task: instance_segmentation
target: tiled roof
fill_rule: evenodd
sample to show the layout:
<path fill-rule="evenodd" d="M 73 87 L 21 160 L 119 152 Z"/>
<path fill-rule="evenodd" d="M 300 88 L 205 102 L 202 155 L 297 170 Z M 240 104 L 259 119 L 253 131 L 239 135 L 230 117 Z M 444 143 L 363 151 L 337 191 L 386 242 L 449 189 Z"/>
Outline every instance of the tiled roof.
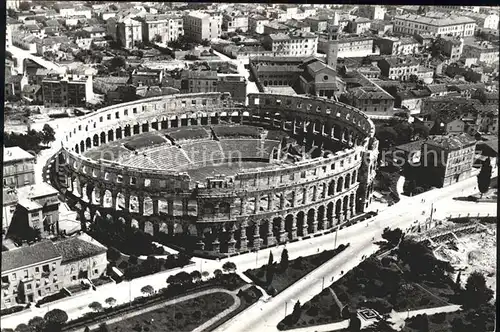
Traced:
<path fill-rule="evenodd" d="M 56 259 L 61 256 L 54 245 L 51 241 L 42 241 L 34 244 L 30 246 L 18 248 L 11 250 L 2 252 L 1 258 L 2 264 L 1 269 L 3 273 L 42 262 Z"/>
<path fill-rule="evenodd" d="M 406 21 L 416 22 L 422 24 L 426 24 L 436 26 L 445 26 L 461 24 L 467 24 L 476 23 L 473 19 L 466 17 L 461 16 L 433 17 L 410 14 L 404 15 L 396 16 L 395 19 L 408 20 Z"/>
<path fill-rule="evenodd" d="M 35 157 L 31 154 L 27 152 L 19 147 L 15 146 L 17 147 L 6 147 L 4 148 L 3 159 L 3 163 L 7 162 L 20 160 L 31 159 L 35 159 Z"/>
<path fill-rule="evenodd" d="M 429 136 L 425 142 L 425 144 L 428 144 L 440 147 L 447 150 L 455 150 L 464 148 L 471 145 L 477 141 L 473 137 L 466 133 L 462 133 L 458 135 L 443 135 Z"/>
<path fill-rule="evenodd" d="M 106 248 L 101 245 L 91 243 L 79 237 L 70 237 L 72 238 L 65 239 L 58 242 L 54 243 L 55 247 L 59 253 L 62 257 L 62 263 L 78 260 L 85 258 L 91 257 L 106 252 Z"/>
<path fill-rule="evenodd" d="M 388 93 L 384 90 L 380 88 L 380 89 L 375 86 L 371 85 L 373 86 L 368 86 L 355 88 L 351 89 L 350 93 L 356 98 L 362 100 L 367 99 L 371 100 L 384 99 L 388 99 L 393 100 L 394 98 Z"/>
<path fill-rule="evenodd" d="M 17 203 L 18 199 L 17 195 L 15 191 L 11 189 L 3 189 L 3 205 L 10 205 L 16 203 Z"/>
<path fill-rule="evenodd" d="M 447 89 L 446 85 L 442 84 L 433 84 L 429 85 L 426 85 L 426 87 L 431 93 L 435 93 L 446 92 L 447 90 Z"/>

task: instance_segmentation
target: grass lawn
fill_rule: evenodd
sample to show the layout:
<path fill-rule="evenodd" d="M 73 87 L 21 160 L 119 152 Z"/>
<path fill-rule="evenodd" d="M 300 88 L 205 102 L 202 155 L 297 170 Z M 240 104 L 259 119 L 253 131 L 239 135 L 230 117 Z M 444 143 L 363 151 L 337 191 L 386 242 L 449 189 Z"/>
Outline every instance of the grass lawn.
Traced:
<path fill-rule="evenodd" d="M 269 295 L 274 295 L 278 294 L 299 280 L 312 271 L 344 250 L 346 248 L 342 245 L 333 250 L 325 251 L 321 253 L 304 257 L 298 257 L 297 259 L 290 261 L 287 269 L 283 271 L 278 263 L 274 263 L 274 270 L 275 272 L 270 284 L 267 282 L 266 277 L 267 264 L 257 269 L 246 270 L 245 274 L 257 284 L 265 289 Z"/>
<path fill-rule="evenodd" d="M 201 296 L 196 298 L 171 305 L 126 319 L 108 326 L 109 331 L 131 332 L 142 331 L 160 332 L 167 331 L 191 331 L 198 326 L 204 323 L 228 308 L 235 302 L 231 295 L 220 292 Z"/>
<path fill-rule="evenodd" d="M 346 305 L 350 312 L 364 307 L 373 308 L 381 314 L 389 313 L 392 309 L 398 311 L 413 310 L 443 306 L 451 303 L 455 293 L 449 284 L 443 282 L 439 283 L 433 283 L 429 281 L 420 281 L 419 284 L 410 280 L 411 273 L 403 265 L 401 261 L 395 261 L 383 264 L 374 255 L 363 262 L 340 279 L 307 302 L 303 304 L 300 314 L 293 320 L 290 314 L 277 327 L 282 330 L 338 322 L 348 318 L 342 315 Z"/>

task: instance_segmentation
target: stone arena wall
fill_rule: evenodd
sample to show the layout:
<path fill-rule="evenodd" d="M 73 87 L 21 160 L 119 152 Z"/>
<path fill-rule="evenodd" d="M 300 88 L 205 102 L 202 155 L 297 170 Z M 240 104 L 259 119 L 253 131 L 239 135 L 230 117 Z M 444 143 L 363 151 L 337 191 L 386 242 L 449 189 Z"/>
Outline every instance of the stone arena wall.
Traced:
<path fill-rule="evenodd" d="M 207 93 L 174 95 L 150 98 L 106 107 L 79 119 L 72 128 L 68 128 L 61 149 L 55 158 L 57 162 L 54 171 L 59 175 L 52 179 L 53 184 L 66 195 L 80 202 L 82 220 L 92 221 L 96 212 L 113 216 L 154 234 L 158 232 L 174 233 L 187 232 L 200 237 L 200 249 L 220 251 L 220 239 L 224 238 L 229 252 L 246 249 L 249 244 L 258 249 L 263 243 L 268 245 L 289 240 L 332 227 L 367 209 L 371 199 L 379 143 L 374 139 L 375 127 L 371 120 L 360 110 L 330 99 L 261 93 L 250 94 L 248 107 L 235 106 L 228 93 Z M 304 143 L 327 150 L 331 144 L 344 147 L 318 157 L 284 165 L 278 168 L 253 169 L 240 172 L 233 176 L 218 176 L 207 178 L 204 183 L 193 181 L 187 173 L 147 169 L 122 165 L 118 162 L 85 158 L 83 153 L 98 146 L 127 137 L 150 131 L 178 127 L 215 124 L 221 121 L 249 125 L 270 125 L 295 136 L 304 137 Z M 213 234 L 226 234 L 206 242 L 206 230 Z"/>

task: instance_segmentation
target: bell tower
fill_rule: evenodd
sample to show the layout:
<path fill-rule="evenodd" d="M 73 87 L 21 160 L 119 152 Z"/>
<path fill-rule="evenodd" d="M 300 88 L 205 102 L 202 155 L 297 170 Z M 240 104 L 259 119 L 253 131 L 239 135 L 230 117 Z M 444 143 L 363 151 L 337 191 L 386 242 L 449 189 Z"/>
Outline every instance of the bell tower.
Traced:
<path fill-rule="evenodd" d="M 326 59 L 327 65 L 336 70 L 337 61 L 338 55 L 338 27 L 336 26 L 330 26 L 328 29 L 328 49 Z"/>

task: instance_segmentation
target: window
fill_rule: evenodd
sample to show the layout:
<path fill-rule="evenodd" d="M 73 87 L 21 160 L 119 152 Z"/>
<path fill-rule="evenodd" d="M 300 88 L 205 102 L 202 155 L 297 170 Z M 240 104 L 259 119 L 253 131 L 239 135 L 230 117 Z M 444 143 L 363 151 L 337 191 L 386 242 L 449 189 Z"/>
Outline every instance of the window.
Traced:
<path fill-rule="evenodd" d="M 23 272 L 24 274 L 24 278 L 28 278 L 28 270 L 24 270 Z"/>
<path fill-rule="evenodd" d="M 26 288 L 27 290 L 31 290 L 32 288 L 32 287 L 31 283 L 27 283 L 29 284 L 26 284 Z"/>

